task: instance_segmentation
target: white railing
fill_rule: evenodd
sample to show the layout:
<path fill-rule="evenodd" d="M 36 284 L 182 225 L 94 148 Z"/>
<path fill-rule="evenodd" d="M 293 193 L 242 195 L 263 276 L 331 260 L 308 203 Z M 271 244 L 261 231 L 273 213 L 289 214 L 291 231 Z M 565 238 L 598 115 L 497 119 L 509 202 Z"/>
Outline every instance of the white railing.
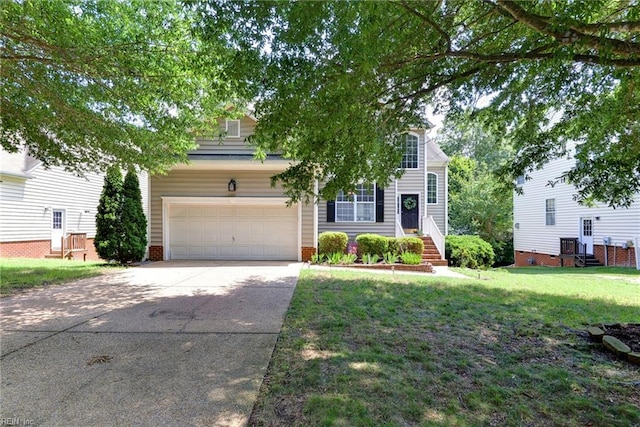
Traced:
<path fill-rule="evenodd" d="M 395 231 L 395 236 L 398 237 L 404 237 L 405 235 L 404 230 L 399 220 L 397 219 L 396 218 Z"/>
<path fill-rule="evenodd" d="M 445 259 L 445 239 L 443 234 L 439 229 L 432 216 L 428 216 L 423 219 L 423 232 L 425 236 L 430 236 L 440 254 L 441 259 Z"/>

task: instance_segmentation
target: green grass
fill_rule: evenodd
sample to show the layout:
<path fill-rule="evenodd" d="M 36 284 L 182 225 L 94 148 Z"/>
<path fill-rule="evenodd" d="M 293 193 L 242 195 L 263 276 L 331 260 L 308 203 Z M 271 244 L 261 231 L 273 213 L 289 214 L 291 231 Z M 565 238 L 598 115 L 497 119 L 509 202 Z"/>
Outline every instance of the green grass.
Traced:
<path fill-rule="evenodd" d="M 349 272 L 303 271 L 251 418 L 250 425 L 339 426 L 477 426 L 487 425 L 632 426 L 640 424 L 640 368 L 612 356 L 588 340 L 584 325 L 599 322 L 640 322 L 640 274 L 636 272 L 590 269 L 578 274 L 574 269 L 504 269 L 469 273 L 473 280 L 394 275 L 371 275 Z"/>
<path fill-rule="evenodd" d="M 101 275 L 104 272 L 108 265 L 103 262 L 90 262 L 50 259 L 1 258 L 0 259 L 0 295 L 5 296 L 10 295 L 18 291 L 45 285 L 62 283 L 73 280 Z"/>

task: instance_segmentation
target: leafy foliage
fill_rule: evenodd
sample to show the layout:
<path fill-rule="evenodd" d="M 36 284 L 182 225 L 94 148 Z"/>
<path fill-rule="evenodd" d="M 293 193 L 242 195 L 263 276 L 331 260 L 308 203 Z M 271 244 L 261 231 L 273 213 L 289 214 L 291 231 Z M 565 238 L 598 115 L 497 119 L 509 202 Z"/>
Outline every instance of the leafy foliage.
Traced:
<path fill-rule="evenodd" d="M 347 247 L 348 237 L 346 233 L 340 232 L 322 232 L 318 237 L 318 252 L 320 255 L 331 254 L 338 252 L 340 253 L 344 253 Z"/>
<path fill-rule="evenodd" d="M 45 166 L 62 165 L 71 171 L 81 173 L 87 170 L 104 170 L 116 162 L 127 168 L 138 165 L 147 170 L 164 170 L 174 163 L 187 161 L 186 150 L 195 148 L 193 131 L 212 132 L 218 127 L 210 119 L 226 113 L 226 103 L 233 102 L 240 107 L 244 80 L 230 77 L 228 72 L 243 69 L 239 61 L 231 63 L 237 52 L 229 42 L 222 24 L 210 28 L 205 35 L 197 25 L 195 8 L 183 6 L 175 0 L 159 1 L 126 0 L 122 1 L 74 0 L 70 1 L 4 1 L 0 9 L 2 57 L 0 145 L 6 150 L 15 151 L 25 144 L 30 154 L 41 160 Z"/>
<path fill-rule="evenodd" d="M 356 242 L 358 245 L 358 254 L 361 258 L 365 254 L 375 254 L 382 258 L 384 253 L 388 251 L 388 238 L 380 235 L 367 233 L 368 234 L 361 234 L 356 237 Z"/>
<path fill-rule="evenodd" d="M 489 165 L 481 159 L 477 161 L 464 157 L 454 155 L 450 157 L 449 172 L 449 225 L 451 234 L 476 234 L 491 244 L 496 255 L 496 262 L 503 264 L 513 263 L 513 242 L 512 221 L 513 200 L 511 191 L 505 191 L 491 170 Z"/>
<path fill-rule="evenodd" d="M 361 258 L 363 263 L 366 264 L 376 264 L 380 258 L 381 257 L 377 254 L 364 253 Z"/>
<path fill-rule="evenodd" d="M 445 237 L 445 254 L 451 265 L 472 268 L 483 268 L 490 267 L 494 264 L 495 255 L 491 245 L 478 236 L 472 235 L 449 235 Z"/>
<path fill-rule="evenodd" d="M 386 252 L 383 257 L 385 264 L 394 264 L 398 262 L 399 256 L 394 253 L 390 252 Z"/>
<path fill-rule="evenodd" d="M 417 265 L 421 263 L 422 259 L 421 255 L 415 253 L 409 252 L 403 252 L 400 256 L 402 263 L 410 265 Z"/>
<path fill-rule="evenodd" d="M 426 104 L 458 122 L 472 120 L 502 137 L 514 150 L 509 160 L 501 169 L 502 183 L 511 185 L 514 177 L 536 169 L 552 158 L 566 155 L 568 142 L 575 140 L 577 165 L 565 175 L 577 188 L 579 200 L 596 198 L 613 205 L 628 205 L 640 185 L 640 89 L 640 8 L 635 2 L 599 1 L 595 2 L 547 1 L 518 2 L 509 0 L 483 1 L 454 0 L 443 2 L 226 2 L 210 2 L 206 7 L 229 19 L 233 34 L 260 53 L 262 70 L 255 73 L 261 89 L 255 111 L 259 121 L 253 141 L 262 155 L 278 150 L 299 161 L 276 177 L 294 200 L 314 193 L 313 182 L 328 182 L 321 192 L 323 199 L 332 200 L 339 188 L 350 192 L 361 179 L 385 186 L 399 172 L 403 132 L 410 128 L 423 127 Z"/>

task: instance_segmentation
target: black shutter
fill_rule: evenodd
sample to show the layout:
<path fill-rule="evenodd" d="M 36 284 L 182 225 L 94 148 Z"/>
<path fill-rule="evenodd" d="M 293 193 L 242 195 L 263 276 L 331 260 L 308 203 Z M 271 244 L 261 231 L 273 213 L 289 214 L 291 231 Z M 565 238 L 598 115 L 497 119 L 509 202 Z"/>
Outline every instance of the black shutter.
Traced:
<path fill-rule="evenodd" d="M 335 201 L 331 200 L 332 201 L 327 201 L 327 217 L 326 221 L 329 223 L 334 223 L 335 221 Z"/>
<path fill-rule="evenodd" d="M 376 195 L 376 222 L 380 223 L 385 221 L 384 220 L 384 189 L 381 188 L 376 185 L 375 187 Z"/>

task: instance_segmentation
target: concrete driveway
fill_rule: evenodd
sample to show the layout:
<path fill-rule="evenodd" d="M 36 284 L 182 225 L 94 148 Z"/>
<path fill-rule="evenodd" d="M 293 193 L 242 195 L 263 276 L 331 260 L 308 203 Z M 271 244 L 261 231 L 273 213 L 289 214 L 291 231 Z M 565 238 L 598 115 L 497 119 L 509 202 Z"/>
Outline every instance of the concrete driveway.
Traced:
<path fill-rule="evenodd" d="M 268 364 L 297 280 L 301 264 L 280 262 L 159 262 L 73 283 L 34 291 L 0 300 L 0 366 L 1 370 L 0 425 L 63 426 L 234 426 L 246 424 Z"/>

